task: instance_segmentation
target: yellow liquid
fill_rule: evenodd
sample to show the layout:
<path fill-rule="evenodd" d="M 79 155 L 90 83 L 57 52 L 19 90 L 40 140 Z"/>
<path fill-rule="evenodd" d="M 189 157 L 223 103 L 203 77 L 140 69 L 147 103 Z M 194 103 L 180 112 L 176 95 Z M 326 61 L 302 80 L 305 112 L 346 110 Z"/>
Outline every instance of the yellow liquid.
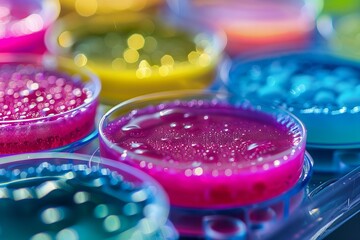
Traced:
<path fill-rule="evenodd" d="M 216 72 L 216 67 L 220 59 L 221 45 L 208 33 L 193 33 L 183 28 L 176 27 L 139 14 L 127 17 L 107 18 L 95 18 L 90 20 L 86 19 L 89 27 L 78 27 L 71 29 L 63 29 L 56 39 L 60 47 L 72 57 L 78 66 L 87 66 L 99 76 L 102 82 L 101 101 L 106 104 L 113 105 L 130 98 L 149 93 L 171 90 L 190 89 L 202 89 L 207 87 L 213 82 Z"/>
<path fill-rule="evenodd" d="M 149 9 L 158 6 L 164 2 L 164 0 L 60 0 L 62 12 L 64 14 L 71 12 L 75 12 L 81 16 L 86 17 L 99 14 L 107 14 L 115 12 L 132 11 L 141 11 Z"/>

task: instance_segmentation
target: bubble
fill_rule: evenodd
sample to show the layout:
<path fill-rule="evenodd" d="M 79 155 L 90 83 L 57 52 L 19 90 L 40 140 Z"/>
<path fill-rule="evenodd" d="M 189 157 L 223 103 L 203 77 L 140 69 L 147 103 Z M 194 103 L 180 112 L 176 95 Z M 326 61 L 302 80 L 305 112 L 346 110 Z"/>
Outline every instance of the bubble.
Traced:
<path fill-rule="evenodd" d="M 31 190 L 27 188 L 19 188 L 21 189 L 17 189 L 13 190 L 12 195 L 13 193 L 13 198 L 15 201 L 19 201 L 28 199 L 32 199 L 34 198 L 33 194 Z"/>
<path fill-rule="evenodd" d="M 133 63 L 137 62 L 139 58 L 139 54 L 138 51 L 137 51 L 133 49 L 128 49 L 124 51 L 123 56 L 124 60 L 128 63 Z"/>
<path fill-rule="evenodd" d="M 3 94 L 6 95 L 6 98 L 9 104 L 7 108 L 0 108 L 0 116 L 7 116 L 7 120 L 31 118 L 35 118 L 62 113 L 61 105 L 61 101 L 65 99 L 70 101 L 75 99 L 76 103 L 73 107 L 74 108 L 84 103 L 88 96 L 88 90 L 82 91 L 82 83 L 78 82 L 73 82 L 72 76 L 59 76 L 63 74 L 40 67 L 29 65 L 24 66 L 22 65 L 10 64 L 8 71 L 13 73 L 11 77 L 5 72 L 0 71 L 0 75 L 4 88 Z M 49 111 L 47 108 L 51 105 L 55 105 L 54 111 Z M 72 89 L 77 89 L 72 93 Z"/>
<path fill-rule="evenodd" d="M 331 91 L 322 90 L 317 93 L 316 94 L 314 98 L 314 102 L 318 104 L 330 104 L 335 102 L 335 98 L 336 98 L 335 94 Z"/>
<path fill-rule="evenodd" d="M 123 148 L 142 155 L 164 161 L 169 165 L 171 159 L 173 163 L 186 163 L 187 167 L 183 170 L 186 177 L 203 175 L 206 168 L 203 168 L 202 164 L 230 163 L 234 163 L 251 160 L 255 162 L 258 157 L 282 152 L 294 144 L 292 141 L 293 136 L 287 134 L 290 130 L 291 126 L 283 128 L 272 123 L 268 124 L 262 121 L 255 121 L 251 118 L 243 117 L 233 113 L 240 111 L 248 111 L 243 109 L 237 109 L 217 103 L 192 101 L 192 103 L 176 103 L 178 107 L 174 107 L 172 103 L 162 104 L 159 113 L 157 107 L 153 107 L 141 110 L 142 114 L 138 114 L 135 118 L 130 120 L 131 123 L 137 121 L 136 117 L 142 121 L 149 121 L 159 115 L 161 121 L 156 120 L 157 123 L 146 129 L 138 129 L 142 134 L 142 138 L 134 137 L 129 134 L 113 136 L 115 141 Z M 148 148 L 133 148 L 131 143 L 140 141 L 148 147 Z M 262 137 L 269 136 L 272 140 L 268 142 L 260 141 L 255 140 Z M 143 163 L 139 163 L 143 168 L 147 167 L 149 162 L 144 161 Z M 125 121 L 121 128 L 130 123 Z M 190 113 L 189 117 L 185 117 L 185 113 Z M 277 140 L 284 138 L 284 143 Z"/>
<path fill-rule="evenodd" d="M 50 234 L 46 233 L 38 233 L 34 235 L 29 239 L 32 240 L 52 240 L 52 238 Z"/>
<path fill-rule="evenodd" d="M 274 163 L 275 168 L 276 167 L 280 166 L 280 162 L 281 163 L 279 160 L 275 160 Z"/>
<path fill-rule="evenodd" d="M 355 93 L 351 91 L 347 91 L 339 95 L 339 96 L 336 101 L 337 101 L 338 105 L 341 106 L 353 108 L 352 107 L 360 106 L 360 95 L 353 94 Z"/>
<path fill-rule="evenodd" d="M 185 126 L 184 124 L 184 129 L 190 129 L 194 126 L 191 124 L 186 124 Z"/>
<path fill-rule="evenodd" d="M 193 171 L 190 169 L 186 169 L 185 172 L 185 176 L 189 177 L 192 176 Z"/>
<path fill-rule="evenodd" d="M 142 189 L 142 190 L 137 191 L 133 193 L 132 193 L 131 197 L 132 201 L 137 202 L 141 202 L 145 201 L 148 197 L 148 195 L 146 191 Z"/>
<path fill-rule="evenodd" d="M 123 213 L 128 216 L 132 216 L 138 214 L 140 210 L 139 206 L 137 204 L 133 203 L 128 203 L 124 205 L 123 209 Z"/>
<path fill-rule="evenodd" d="M 56 240 L 79 240 L 79 236 L 76 230 L 75 230 L 71 228 L 68 228 L 64 229 L 57 233 L 56 238 Z"/>
<path fill-rule="evenodd" d="M 80 191 L 76 193 L 75 192 L 74 199 L 73 197 L 75 203 L 80 204 L 87 202 L 90 200 L 90 194 L 87 192 Z"/>
<path fill-rule="evenodd" d="M 232 174 L 232 170 L 230 169 L 226 169 L 224 173 L 225 173 L 225 176 L 231 176 Z"/>
<path fill-rule="evenodd" d="M 65 213 L 64 209 L 60 208 L 47 208 L 42 212 L 40 216 L 43 223 L 48 224 L 52 224 L 60 221 L 64 219 L 65 215 Z"/>
<path fill-rule="evenodd" d="M 114 232 L 120 230 L 121 224 L 120 219 L 119 217 L 114 215 L 109 215 L 111 216 L 106 217 L 103 223 L 103 225 L 104 229 L 108 232 Z"/>
<path fill-rule="evenodd" d="M 7 188 L 0 188 L 0 199 L 10 199 L 10 197 L 9 192 Z"/>
<path fill-rule="evenodd" d="M 144 47 L 145 41 L 144 37 L 141 34 L 135 33 L 128 38 L 127 42 L 130 49 L 138 50 Z"/>
<path fill-rule="evenodd" d="M 203 169 L 200 167 L 198 167 L 193 170 L 193 174 L 196 176 L 201 176 L 203 173 Z"/>

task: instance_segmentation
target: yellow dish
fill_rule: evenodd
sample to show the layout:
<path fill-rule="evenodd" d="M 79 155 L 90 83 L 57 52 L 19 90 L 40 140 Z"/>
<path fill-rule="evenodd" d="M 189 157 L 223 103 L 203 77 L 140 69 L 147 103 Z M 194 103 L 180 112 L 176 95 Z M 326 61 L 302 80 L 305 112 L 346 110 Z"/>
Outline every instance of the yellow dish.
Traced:
<path fill-rule="evenodd" d="M 88 67 L 93 71 L 98 74 L 102 82 L 101 101 L 106 104 L 113 105 L 121 101 L 144 94 L 161 91 L 187 89 L 203 89 L 211 85 L 215 77 L 217 68 L 225 43 L 222 34 L 204 30 L 203 28 L 192 25 L 177 25 L 173 22 L 152 16 L 141 14 L 123 14 L 107 16 L 86 18 L 81 18 L 69 15 L 48 31 L 46 39 L 49 50 L 53 53 L 62 57 L 73 59 L 76 65 L 83 67 Z"/>

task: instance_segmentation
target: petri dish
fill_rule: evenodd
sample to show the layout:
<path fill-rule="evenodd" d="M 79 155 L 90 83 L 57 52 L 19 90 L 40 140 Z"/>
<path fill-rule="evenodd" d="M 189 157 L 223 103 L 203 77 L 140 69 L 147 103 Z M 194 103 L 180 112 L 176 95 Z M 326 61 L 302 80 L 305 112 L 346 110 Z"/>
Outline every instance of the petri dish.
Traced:
<path fill-rule="evenodd" d="M 279 54 L 260 59 L 238 59 L 233 62 L 224 83 L 230 91 L 242 97 L 254 98 L 267 103 L 272 102 L 288 110 L 300 118 L 307 128 L 307 147 L 329 149 L 354 148 L 359 147 L 360 140 L 359 136 L 360 130 L 358 122 L 360 111 L 360 77 L 360 66 L 357 62 L 328 53 L 322 52 L 295 52 L 291 53 Z"/>
<path fill-rule="evenodd" d="M 313 161 L 311 156 L 305 152 L 304 164 L 301 176 L 297 183 L 291 189 L 280 195 L 265 201 L 259 203 L 240 206 L 216 208 L 188 208 L 175 206 L 171 206 L 170 217 L 171 220 L 181 236 L 192 237 L 200 237 L 212 239 L 264 239 L 272 232 L 275 227 L 284 225 L 287 221 L 304 203 L 308 202 L 307 192 L 308 190 L 308 184 L 312 177 Z"/>
<path fill-rule="evenodd" d="M 225 1 L 217 0 L 206 1 L 202 0 L 187 0 L 183 1 L 175 0 L 167 0 L 168 4 L 175 13 L 185 18 L 202 22 L 210 26 L 221 29 L 226 33 L 227 39 L 227 43 L 226 50 L 229 55 L 233 56 L 237 55 L 258 54 L 280 50 L 299 49 L 303 48 L 309 45 L 314 31 L 316 14 L 322 6 L 316 1 L 288 1 L 278 0 L 274 1 L 258 0 L 229 0 Z"/>
<path fill-rule="evenodd" d="M 165 193 L 158 183 L 144 173 L 124 164 L 107 159 L 84 155 L 69 153 L 53 153 L 45 152 L 9 156 L 1 159 L 0 168 L 0 207 L 2 212 L 0 224 L 1 228 L 0 237 L 4 239 L 117 239 L 176 239 L 177 234 L 171 226 L 167 224 L 169 208 L 168 200 Z"/>
<path fill-rule="evenodd" d="M 105 157 L 126 162 L 146 172 L 157 180 L 168 193 L 172 206 L 201 209 L 213 209 L 246 205 L 258 203 L 268 200 L 289 190 L 297 183 L 302 173 L 304 161 L 306 134 L 304 126 L 296 117 L 280 109 L 268 108 L 245 101 L 240 101 L 224 93 L 217 93 L 193 91 L 178 91 L 174 92 L 153 94 L 132 99 L 119 104 L 106 113 L 100 121 L 99 130 L 100 154 Z"/>
<path fill-rule="evenodd" d="M 56 61 L 53 56 L 10 54 L 2 54 L 0 64 L 0 79 L 0 155 L 13 154 L 48 150 L 61 151 L 72 151 L 84 145 L 94 139 L 97 135 L 95 120 L 98 103 L 98 97 L 101 87 L 98 78 L 89 71 L 77 67 L 70 62 Z"/>
<path fill-rule="evenodd" d="M 40 1 L 42 0 L 0 0 L 0 52 L 21 52 L 42 53 L 46 51 L 44 40 L 45 30 L 53 23 L 54 23 L 58 16 L 60 11 L 60 6 L 58 0 Z"/>
<path fill-rule="evenodd" d="M 194 24 L 189 24 L 169 18 L 162 18 L 158 16 L 139 13 L 125 14 L 118 15 L 100 16 L 81 19 L 73 15 L 65 18 L 48 31 L 47 38 L 47 46 L 52 53 L 64 58 L 72 59 L 76 65 L 88 67 L 99 76 L 102 82 L 101 102 L 108 105 L 115 105 L 121 101 L 144 94 L 161 91 L 188 89 L 205 89 L 213 83 L 224 45 L 224 40 L 221 33 L 217 34 Z"/>

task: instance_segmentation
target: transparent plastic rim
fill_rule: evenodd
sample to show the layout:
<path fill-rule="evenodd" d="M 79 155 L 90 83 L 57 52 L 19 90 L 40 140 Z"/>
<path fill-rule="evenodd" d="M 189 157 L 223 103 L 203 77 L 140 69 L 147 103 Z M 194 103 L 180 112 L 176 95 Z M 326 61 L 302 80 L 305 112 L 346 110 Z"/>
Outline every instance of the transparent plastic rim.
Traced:
<path fill-rule="evenodd" d="M 307 144 L 307 148 L 310 149 L 327 149 L 331 150 L 348 149 L 353 149 L 360 148 L 360 144 L 359 142 L 355 143 L 333 144 L 326 144 L 316 143 L 308 142 Z"/>
<path fill-rule="evenodd" d="M 44 7 L 42 10 L 43 15 L 47 18 L 45 22 L 45 28 L 46 28 L 52 24 L 58 17 L 60 13 L 61 8 L 60 4 L 58 0 L 48 0 L 46 1 L 41 1 L 42 5 L 44 5 Z"/>
<path fill-rule="evenodd" d="M 56 148 L 46 150 L 44 151 L 59 152 L 72 152 L 76 151 L 84 146 L 88 144 L 97 138 L 98 134 L 98 130 L 96 129 L 93 130 L 93 131 L 83 138 L 72 143 Z M 1 158 L 1 154 L 0 156 Z M 70 150 L 72 151 L 69 151 Z"/>
<path fill-rule="evenodd" d="M 173 102 L 182 99 L 186 99 L 187 101 L 195 99 L 205 99 L 212 100 L 215 98 L 220 99 L 228 99 L 233 96 L 225 92 L 200 91 L 198 90 L 189 90 L 187 91 L 173 91 L 150 94 L 130 99 L 119 104 L 110 109 L 101 119 L 99 123 L 99 138 L 105 143 L 107 147 L 115 151 L 120 155 L 124 152 L 133 160 L 140 162 L 144 161 L 148 163 L 152 163 L 157 166 L 170 168 L 174 166 L 159 159 L 142 156 L 122 148 L 111 142 L 106 136 L 104 132 L 110 117 L 118 111 L 120 111 L 130 106 L 134 109 L 137 109 L 136 104 L 152 102 L 150 101 L 154 99 L 156 100 L 155 106 L 161 104 L 161 101 L 169 101 Z M 298 144 L 294 145 L 290 148 L 278 154 L 267 157 L 265 157 L 263 161 L 255 166 L 264 164 L 287 155 L 294 151 L 298 150 L 299 146 L 305 148 L 306 138 L 306 130 L 304 124 L 295 116 L 289 112 L 280 108 L 269 106 L 261 105 L 261 107 L 254 110 L 256 111 L 271 110 L 264 113 L 268 114 L 271 113 L 275 110 L 290 117 L 300 129 L 301 134 L 301 139 Z M 176 169 L 186 169 L 192 166 L 187 163 L 180 163 L 176 165 Z M 205 164 L 201 166 L 206 170 L 213 169 Z M 231 163 L 227 164 L 222 167 L 232 167 Z M 146 107 L 154 105 L 150 103 L 145 106 Z M 250 165 L 244 165 L 243 168 L 249 167 Z M 233 100 L 237 100 L 236 96 Z M 259 107 L 259 104 L 254 106 Z"/>
<path fill-rule="evenodd" d="M 85 108 L 93 104 L 98 100 L 101 89 L 101 85 L 100 81 L 97 76 L 88 70 L 89 69 L 80 68 L 70 62 L 58 61 L 55 56 L 49 55 L 45 55 L 19 54 L 5 53 L 0 55 L 0 65 L 7 64 L 33 64 L 39 66 L 43 66 L 44 68 L 53 70 L 57 71 L 57 66 L 63 67 L 67 70 L 71 70 L 75 71 L 75 74 L 78 73 L 88 78 L 88 81 L 82 81 L 85 86 L 89 87 L 92 91 L 92 95 L 88 102 L 84 103 L 77 107 L 69 111 L 54 115 L 35 118 L 24 119 L 14 120 L 8 120 L 0 121 L 0 125 L 5 124 L 24 123 L 28 123 L 46 120 L 57 119 L 64 116 L 70 115 L 75 112 L 83 108 Z"/>
<path fill-rule="evenodd" d="M 313 170 L 314 162 L 312 158 L 307 151 L 304 156 L 304 164 L 302 170 L 301 176 L 297 182 L 292 188 L 285 192 L 277 196 L 265 201 L 258 203 L 239 206 L 238 207 L 234 206 L 214 208 L 196 208 L 176 206 L 170 206 L 175 211 L 187 211 L 201 213 L 201 214 L 209 212 L 213 213 L 215 211 L 236 211 L 236 209 L 252 209 L 255 207 L 261 209 L 280 202 L 287 199 L 289 200 L 295 195 L 304 189 L 309 182 L 313 174 Z"/>

